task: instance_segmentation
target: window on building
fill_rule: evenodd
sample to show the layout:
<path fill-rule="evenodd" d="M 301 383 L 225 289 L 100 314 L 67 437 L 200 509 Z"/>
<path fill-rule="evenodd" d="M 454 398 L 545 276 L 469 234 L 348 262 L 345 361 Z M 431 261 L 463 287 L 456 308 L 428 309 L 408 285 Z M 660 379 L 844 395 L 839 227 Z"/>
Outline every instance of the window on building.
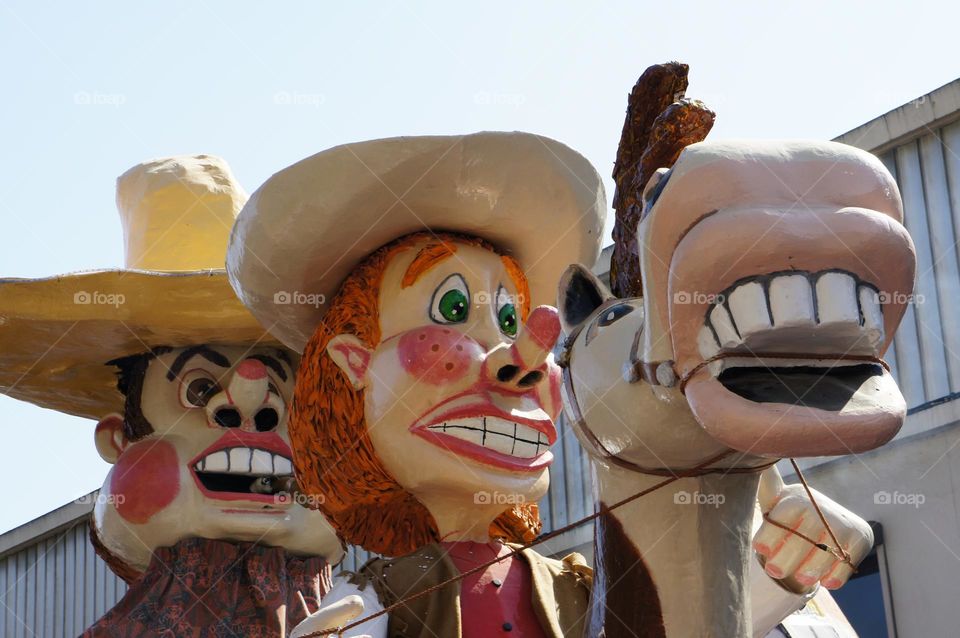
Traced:
<path fill-rule="evenodd" d="M 877 523 L 871 522 L 876 540 L 874 547 L 858 568 L 858 570 L 842 588 L 831 593 L 853 627 L 862 638 L 896 638 L 895 628 L 888 625 L 888 617 L 893 617 L 887 611 L 884 583 L 887 573 L 882 544 L 882 527 Z"/>

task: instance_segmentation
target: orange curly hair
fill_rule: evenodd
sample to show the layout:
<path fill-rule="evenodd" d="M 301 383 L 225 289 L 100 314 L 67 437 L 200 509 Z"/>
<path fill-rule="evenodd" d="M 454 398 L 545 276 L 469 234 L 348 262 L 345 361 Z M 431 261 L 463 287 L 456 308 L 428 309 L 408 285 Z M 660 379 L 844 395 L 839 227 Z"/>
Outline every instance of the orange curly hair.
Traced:
<path fill-rule="evenodd" d="M 390 556 L 404 555 L 439 539 L 436 523 L 427 509 L 390 475 L 377 456 L 367 431 L 364 414 L 364 392 L 353 388 L 345 374 L 325 351 L 330 339 L 339 334 L 351 333 L 372 349 L 380 343 L 379 294 L 385 269 L 394 256 L 425 239 L 440 247 L 436 252 L 448 250 L 457 243 L 481 246 L 499 254 L 493 246 L 478 238 L 446 233 L 421 232 L 405 236 L 378 249 L 355 268 L 343 283 L 323 319 L 305 348 L 300 365 L 290 414 L 289 429 L 300 488 L 325 515 L 343 539 L 370 551 Z M 513 542 L 528 543 L 539 534 L 541 524 L 536 504 L 514 505 L 491 524 L 490 535 Z M 518 264 L 510 256 L 500 255 L 520 295 L 521 318 L 525 320 L 529 310 L 528 285 Z"/>

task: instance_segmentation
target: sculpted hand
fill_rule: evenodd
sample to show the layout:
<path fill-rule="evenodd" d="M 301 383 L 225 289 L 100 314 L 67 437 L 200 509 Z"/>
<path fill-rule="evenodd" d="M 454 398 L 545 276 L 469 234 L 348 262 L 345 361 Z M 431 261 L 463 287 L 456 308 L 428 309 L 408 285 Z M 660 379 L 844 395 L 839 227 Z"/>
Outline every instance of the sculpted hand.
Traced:
<path fill-rule="evenodd" d="M 316 612 L 310 615 L 295 627 L 291 633 L 289 638 L 299 638 L 324 629 L 342 626 L 359 617 L 364 612 L 364 606 L 362 598 L 356 595 L 350 595 L 322 607 Z M 362 635 L 354 638 L 371 638 L 368 636 Z M 332 638 L 334 634 L 327 634 Z"/>
<path fill-rule="evenodd" d="M 803 538 L 770 522 L 772 520 L 830 548 L 835 546 L 806 491 L 801 484 L 785 485 L 775 467 L 762 474 L 758 500 L 765 515 L 763 523 L 753 539 L 753 548 L 761 557 L 766 573 L 797 593 L 811 591 L 818 582 L 828 589 L 837 589 L 845 583 L 853 573 L 853 568 L 830 552 L 818 548 Z M 866 521 L 816 490 L 810 490 L 840 544 L 849 554 L 853 565 L 859 564 L 873 546 L 873 532 Z"/>

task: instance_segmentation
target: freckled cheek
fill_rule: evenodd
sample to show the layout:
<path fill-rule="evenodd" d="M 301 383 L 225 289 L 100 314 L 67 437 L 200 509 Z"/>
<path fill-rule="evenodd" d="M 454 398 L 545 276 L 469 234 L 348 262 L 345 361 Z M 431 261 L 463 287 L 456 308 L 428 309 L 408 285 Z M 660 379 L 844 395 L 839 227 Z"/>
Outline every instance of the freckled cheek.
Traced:
<path fill-rule="evenodd" d="M 402 368 L 419 381 L 434 385 L 439 385 L 463 381 L 473 370 L 474 376 L 479 372 L 483 351 L 479 344 L 455 330 L 439 326 L 426 326 L 409 331 L 401 336 L 397 348 L 397 352 Z"/>
<path fill-rule="evenodd" d="M 110 483 L 110 488 L 116 510 L 126 520 L 132 523 L 141 524 L 148 522 L 150 518 L 173 502 L 180 490 L 180 466 L 175 449 L 171 444 L 160 440 L 150 440 L 134 444 L 125 450 L 113 468 Z"/>

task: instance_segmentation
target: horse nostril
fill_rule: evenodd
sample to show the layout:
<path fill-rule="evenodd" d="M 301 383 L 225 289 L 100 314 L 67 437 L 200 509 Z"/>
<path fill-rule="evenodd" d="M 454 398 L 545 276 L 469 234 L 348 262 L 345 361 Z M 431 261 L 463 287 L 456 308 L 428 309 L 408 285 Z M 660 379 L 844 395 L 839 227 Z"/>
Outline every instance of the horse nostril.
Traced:
<path fill-rule="evenodd" d="M 497 379 L 501 382 L 507 382 L 513 379 L 519 371 L 518 366 L 509 364 L 501 367 L 497 372 Z"/>
<path fill-rule="evenodd" d="M 256 429 L 261 432 L 269 431 L 275 428 L 279 422 L 279 416 L 277 412 L 274 408 L 264 408 L 257 412 L 254 419 Z"/>
<path fill-rule="evenodd" d="M 532 371 L 523 376 L 518 382 L 518 386 L 524 388 L 533 386 L 540 382 L 544 376 L 542 372 L 538 371 Z"/>
<path fill-rule="evenodd" d="M 221 408 L 216 411 L 214 415 L 214 419 L 219 426 L 224 427 L 233 428 L 241 426 L 242 419 L 238 411 L 234 408 Z"/>

